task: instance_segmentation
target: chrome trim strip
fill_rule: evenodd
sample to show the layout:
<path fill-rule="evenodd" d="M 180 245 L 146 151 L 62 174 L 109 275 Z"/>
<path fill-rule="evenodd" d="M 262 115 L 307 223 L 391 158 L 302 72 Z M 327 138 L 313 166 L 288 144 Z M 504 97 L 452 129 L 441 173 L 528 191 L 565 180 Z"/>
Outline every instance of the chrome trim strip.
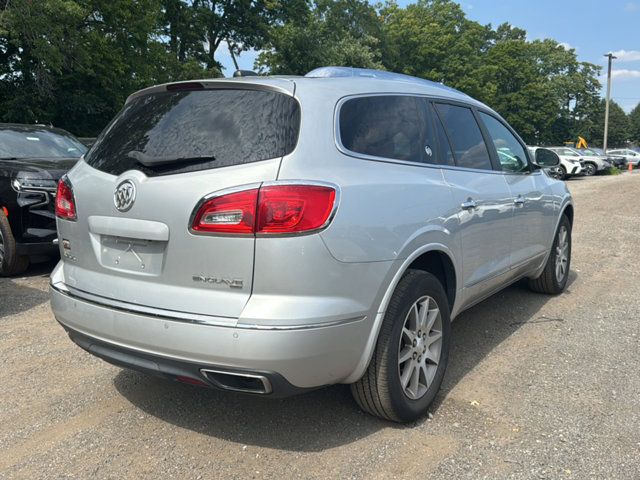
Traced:
<path fill-rule="evenodd" d="M 367 316 L 362 316 L 326 322 L 297 325 L 272 325 L 244 324 L 236 323 L 238 319 L 227 317 L 213 316 L 168 310 L 132 304 L 103 297 L 79 290 L 60 282 L 50 283 L 51 289 L 64 296 L 96 305 L 105 308 L 110 308 L 127 313 L 150 316 L 172 321 L 217 327 L 264 331 L 286 331 L 303 330 L 339 326 L 366 320 Z"/>

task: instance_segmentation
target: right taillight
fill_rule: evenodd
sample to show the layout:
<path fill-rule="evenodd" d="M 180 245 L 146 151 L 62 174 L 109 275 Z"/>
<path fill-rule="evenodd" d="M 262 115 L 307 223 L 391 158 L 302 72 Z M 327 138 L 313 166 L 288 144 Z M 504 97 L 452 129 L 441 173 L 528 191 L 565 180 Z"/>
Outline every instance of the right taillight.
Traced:
<path fill-rule="evenodd" d="M 324 185 L 304 184 L 271 184 L 255 188 L 218 195 L 209 199 L 205 199 L 197 209 L 190 227 L 193 233 L 256 235 L 297 234 L 318 230 L 326 226 L 336 205 L 336 188 Z"/>
<path fill-rule="evenodd" d="M 65 176 L 58 183 L 58 184 L 55 202 L 55 212 L 57 217 L 62 219 L 74 221 L 77 219 L 77 214 L 74 195 L 70 182 Z"/>

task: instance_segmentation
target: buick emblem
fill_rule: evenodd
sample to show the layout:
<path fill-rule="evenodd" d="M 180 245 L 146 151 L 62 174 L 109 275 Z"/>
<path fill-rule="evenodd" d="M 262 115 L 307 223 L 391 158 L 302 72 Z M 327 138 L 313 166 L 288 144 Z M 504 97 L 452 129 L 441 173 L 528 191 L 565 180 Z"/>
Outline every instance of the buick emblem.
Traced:
<path fill-rule="evenodd" d="M 114 202 L 115 206 L 119 211 L 124 212 L 128 211 L 132 206 L 135 200 L 136 194 L 136 189 L 134 184 L 129 180 L 125 180 L 118 185 L 114 193 Z"/>

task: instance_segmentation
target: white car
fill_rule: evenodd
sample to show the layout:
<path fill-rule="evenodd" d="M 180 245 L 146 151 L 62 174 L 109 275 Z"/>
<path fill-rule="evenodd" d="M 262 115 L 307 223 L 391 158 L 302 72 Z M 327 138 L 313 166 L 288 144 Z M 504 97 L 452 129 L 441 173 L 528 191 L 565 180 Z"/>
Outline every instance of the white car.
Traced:
<path fill-rule="evenodd" d="M 622 156 L 626 158 L 628 164 L 633 164 L 636 168 L 640 168 L 640 152 L 635 151 L 630 149 L 608 149 L 607 152 L 609 154 Z"/>
<path fill-rule="evenodd" d="M 549 148 L 559 155 L 561 162 L 559 168 L 561 172 L 561 179 L 564 180 L 569 177 L 584 173 L 583 168 L 582 159 L 578 153 L 573 149 L 562 147 L 551 147 Z"/>

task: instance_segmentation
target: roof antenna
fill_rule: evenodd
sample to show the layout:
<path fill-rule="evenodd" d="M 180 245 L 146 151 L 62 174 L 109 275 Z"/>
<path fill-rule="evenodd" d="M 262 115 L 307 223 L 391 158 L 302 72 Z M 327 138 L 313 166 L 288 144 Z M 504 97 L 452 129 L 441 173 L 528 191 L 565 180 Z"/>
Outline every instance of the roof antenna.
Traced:
<path fill-rule="evenodd" d="M 239 67 L 235 54 L 234 55 L 235 44 L 232 45 L 227 37 L 226 41 L 227 41 L 228 48 L 233 62 L 236 70 L 233 75 L 234 78 L 243 77 L 254 76 L 258 76 L 258 74 L 251 70 L 241 70 Z"/>

